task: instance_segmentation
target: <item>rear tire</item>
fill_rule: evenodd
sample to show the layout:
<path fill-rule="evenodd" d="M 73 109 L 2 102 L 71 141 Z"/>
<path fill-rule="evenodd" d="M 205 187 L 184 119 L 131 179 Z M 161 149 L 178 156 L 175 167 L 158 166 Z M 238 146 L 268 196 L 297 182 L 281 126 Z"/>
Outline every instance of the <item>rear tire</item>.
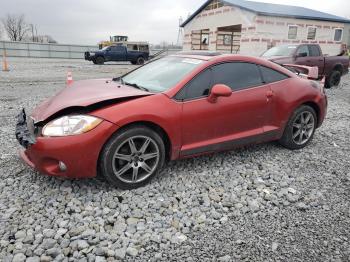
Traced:
<path fill-rule="evenodd" d="M 341 79 L 341 72 L 337 70 L 333 70 L 327 78 L 326 81 L 325 87 L 328 88 L 328 89 L 333 87 L 334 86 L 339 86 Z"/>
<path fill-rule="evenodd" d="M 306 147 L 310 143 L 313 138 L 317 125 L 317 116 L 315 111 L 311 106 L 303 105 L 294 111 L 285 128 L 284 133 L 282 137 L 279 141 L 280 144 L 289 149 L 293 150 L 300 149 Z"/>
<path fill-rule="evenodd" d="M 101 65 L 103 65 L 105 61 L 105 59 L 101 56 L 97 57 L 95 60 L 96 64 Z"/>
<path fill-rule="evenodd" d="M 131 61 L 132 66 L 133 65 L 136 65 L 138 63 L 135 61 Z"/>
<path fill-rule="evenodd" d="M 165 161 L 165 146 L 163 141 L 159 134 L 147 127 L 140 125 L 125 129 L 113 135 L 106 144 L 103 149 L 99 161 L 99 166 L 101 174 L 111 183 L 117 187 L 123 189 L 134 189 L 145 185 L 158 173 L 163 166 Z"/>

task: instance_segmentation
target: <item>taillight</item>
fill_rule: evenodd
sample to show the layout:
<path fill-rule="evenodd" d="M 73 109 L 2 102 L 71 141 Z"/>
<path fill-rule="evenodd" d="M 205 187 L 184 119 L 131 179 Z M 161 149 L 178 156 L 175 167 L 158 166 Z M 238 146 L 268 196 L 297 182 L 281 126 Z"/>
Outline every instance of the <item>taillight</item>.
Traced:
<path fill-rule="evenodd" d="M 325 94 L 325 90 L 324 85 L 325 87 L 325 83 L 322 79 L 322 81 L 310 81 L 311 85 L 315 88 L 320 90 L 321 92 Z"/>

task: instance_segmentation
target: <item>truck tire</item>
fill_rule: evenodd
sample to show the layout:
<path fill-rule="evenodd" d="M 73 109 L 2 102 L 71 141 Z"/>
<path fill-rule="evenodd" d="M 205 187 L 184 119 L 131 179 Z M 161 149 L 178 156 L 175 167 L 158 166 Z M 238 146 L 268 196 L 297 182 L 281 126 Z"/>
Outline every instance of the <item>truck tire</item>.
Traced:
<path fill-rule="evenodd" d="M 143 65 L 145 63 L 145 59 L 141 56 L 139 57 L 138 57 L 136 62 L 138 66 L 139 65 Z"/>
<path fill-rule="evenodd" d="M 326 79 L 325 87 L 328 88 L 328 89 L 333 87 L 334 86 L 338 86 L 340 84 L 341 78 L 341 72 L 338 70 L 333 70 L 330 74 Z"/>
<path fill-rule="evenodd" d="M 104 57 L 100 56 L 95 59 L 96 64 L 103 65 L 105 61 Z"/>

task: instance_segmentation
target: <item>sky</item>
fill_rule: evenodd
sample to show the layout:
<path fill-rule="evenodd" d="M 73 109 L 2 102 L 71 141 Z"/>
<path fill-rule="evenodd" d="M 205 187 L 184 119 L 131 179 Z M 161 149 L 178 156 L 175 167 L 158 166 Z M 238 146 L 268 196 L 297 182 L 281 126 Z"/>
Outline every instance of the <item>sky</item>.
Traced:
<path fill-rule="evenodd" d="M 181 17 L 185 19 L 205 2 L 205 0 L 105 0 L 98 1 L 92 0 L 0 0 L 0 18 L 4 17 L 8 14 L 24 14 L 27 22 L 37 25 L 38 34 L 46 34 L 51 35 L 58 43 L 95 45 L 100 41 L 109 39 L 109 35 L 128 35 L 130 40 L 137 41 L 146 41 L 156 44 L 164 41 L 175 44 L 177 40 L 179 19 Z M 350 18 L 350 0 L 254 0 L 256 1 L 301 6 L 318 10 L 340 16 Z"/>

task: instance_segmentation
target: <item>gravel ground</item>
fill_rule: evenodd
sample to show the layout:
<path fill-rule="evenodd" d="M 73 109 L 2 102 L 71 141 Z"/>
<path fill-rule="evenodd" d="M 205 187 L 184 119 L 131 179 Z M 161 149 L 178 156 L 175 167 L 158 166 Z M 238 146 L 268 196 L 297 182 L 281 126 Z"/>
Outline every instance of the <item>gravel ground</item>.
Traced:
<path fill-rule="evenodd" d="M 15 115 L 22 106 L 31 109 L 43 99 L 54 94 L 64 86 L 66 71 L 72 71 L 74 79 L 98 78 L 116 76 L 134 67 L 128 64 L 113 64 L 102 66 L 95 66 L 84 61 L 70 60 L 10 59 L 11 72 L 0 72 L 0 203 L 0 261 L 114 261 L 118 260 L 135 261 L 350 261 L 350 134 L 350 76 L 345 77 L 340 87 L 328 91 L 329 101 L 329 111 L 324 126 L 318 130 L 312 143 L 306 149 L 292 152 L 281 147 L 276 143 L 269 143 L 219 154 L 172 162 L 165 167 L 162 173 L 147 186 L 133 191 L 120 191 L 97 179 L 73 181 L 47 177 L 39 174 L 23 164 L 17 155 L 18 145 L 14 138 Z"/>

